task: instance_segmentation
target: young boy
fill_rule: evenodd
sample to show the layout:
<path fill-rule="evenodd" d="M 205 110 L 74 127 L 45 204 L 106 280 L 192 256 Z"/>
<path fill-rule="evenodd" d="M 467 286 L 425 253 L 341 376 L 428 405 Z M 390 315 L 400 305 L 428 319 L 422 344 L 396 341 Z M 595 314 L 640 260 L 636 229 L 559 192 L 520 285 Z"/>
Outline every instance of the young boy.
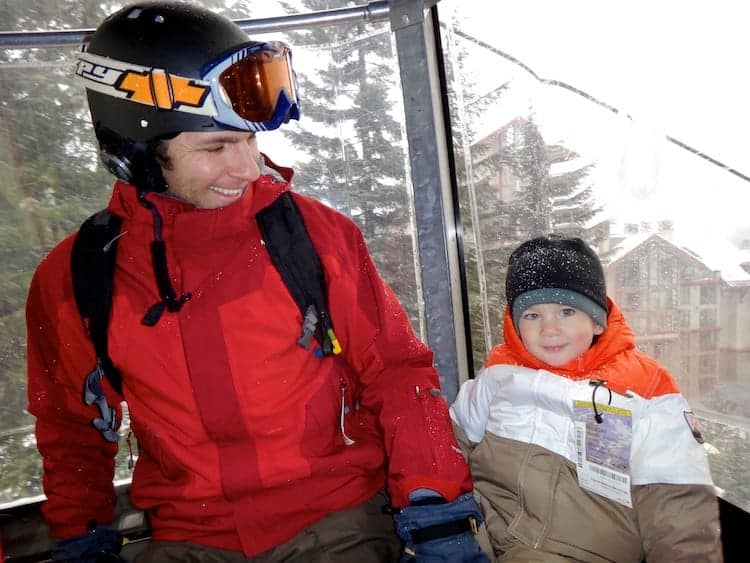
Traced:
<path fill-rule="evenodd" d="M 591 562 L 652 563 L 687 561 L 718 562 L 722 560 L 717 502 L 700 433 L 688 405 L 670 374 L 658 362 L 636 350 L 633 333 L 616 305 L 607 298 L 603 269 L 597 256 L 580 238 L 539 237 L 523 243 L 510 256 L 506 282 L 505 343 L 495 347 L 479 377 L 464 383 L 450 411 L 468 458 L 485 515 L 491 553 L 497 561 Z"/>

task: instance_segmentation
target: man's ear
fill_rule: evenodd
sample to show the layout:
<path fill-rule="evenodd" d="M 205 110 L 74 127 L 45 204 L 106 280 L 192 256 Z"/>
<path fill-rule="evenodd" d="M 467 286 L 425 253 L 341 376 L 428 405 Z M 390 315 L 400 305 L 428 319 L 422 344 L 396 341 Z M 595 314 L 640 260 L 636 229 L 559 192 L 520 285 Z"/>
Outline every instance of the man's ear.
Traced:
<path fill-rule="evenodd" d="M 597 323 L 594 323 L 594 335 L 601 335 L 604 331 L 605 329 Z"/>

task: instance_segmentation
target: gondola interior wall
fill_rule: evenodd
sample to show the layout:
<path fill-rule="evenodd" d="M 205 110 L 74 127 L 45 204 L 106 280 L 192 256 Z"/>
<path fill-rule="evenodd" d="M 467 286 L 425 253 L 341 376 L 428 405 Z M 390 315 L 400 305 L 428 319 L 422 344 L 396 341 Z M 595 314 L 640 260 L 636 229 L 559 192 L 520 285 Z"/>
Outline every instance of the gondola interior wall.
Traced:
<path fill-rule="evenodd" d="M 235 19 L 253 38 L 280 39 L 292 45 L 303 119 L 258 136 L 261 149 L 279 164 L 296 168 L 294 189 L 313 196 L 353 218 L 364 233 L 379 269 L 404 304 L 415 331 L 433 348 L 445 398 L 452 402 L 461 383 L 480 370 L 492 345 L 502 342 L 506 265 L 510 251 L 528 237 L 553 232 L 582 237 L 595 248 L 604 265 L 608 290 L 635 332 L 637 347 L 667 366 L 687 398 L 701 432 L 720 500 L 725 561 L 738 561 L 750 522 L 750 167 L 744 151 L 750 123 L 750 79 L 742 69 L 750 41 L 744 29 L 750 7 L 726 0 L 707 5 L 666 0 L 656 3 L 639 0 L 614 7 L 592 1 L 397 0 L 368 2 L 341 0 L 205 0 L 199 3 Z M 87 32 L 124 2 L 86 0 L 5 0 L 0 6 L 0 418 L 0 548 L 6 561 L 44 561 L 52 545 L 38 511 L 43 495 L 33 418 L 27 413 L 24 305 L 31 275 L 45 253 L 109 200 L 112 179 L 99 160 L 82 86 L 73 79 L 74 60 Z M 119 526 L 132 541 L 125 554 L 132 558 L 149 535 L 146 519 L 128 504 L 128 421 L 125 417 L 116 471 Z"/>

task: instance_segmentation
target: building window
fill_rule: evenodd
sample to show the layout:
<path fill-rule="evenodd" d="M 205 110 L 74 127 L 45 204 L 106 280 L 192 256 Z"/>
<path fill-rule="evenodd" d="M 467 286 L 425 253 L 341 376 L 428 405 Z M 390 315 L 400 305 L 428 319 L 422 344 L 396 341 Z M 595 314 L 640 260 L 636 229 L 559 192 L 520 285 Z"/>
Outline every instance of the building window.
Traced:
<path fill-rule="evenodd" d="M 707 373 L 711 373 L 715 372 L 716 368 L 716 358 L 714 354 L 704 354 L 700 356 L 700 368 L 702 372 Z"/>
<path fill-rule="evenodd" d="M 631 260 L 622 264 L 618 272 L 618 280 L 620 285 L 633 287 L 638 285 L 640 273 L 640 266 L 638 260 Z"/>
<path fill-rule="evenodd" d="M 675 325 L 675 321 L 673 313 L 666 313 L 661 315 L 660 322 L 661 326 L 660 327 L 662 330 L 668 332 L 674 330 Z"/>
<path fill-rule="evenodd" d="M 679 328 L 684 329 L 690 329 L 690 311 L 683 309 L 678 312 L 679 318 Z"/>
<path fill-rule="evenodd" d="M 700 311 L 700 323 L 699 325 L 701 329 L 712 328 L 716 328 L 716 309 L 711 308 L 707 308 Z"/>
<path fill-rule="evenodd" d="M 676 268 L 675 265 L 675 260 L 671 257 L 662 257 L 659 263 L 659 283 L 665 285 L 671 285 L 674 280 Z"/>
<path fill-rule="evenodd" d="M 709 286 L 705 285 L 700 287 L 700 302 L 702 305 L 717 304 L 717 290 L 716 286 L 712 285 Z"/>
<path fill-rule="evenodd" d="M 660 360 L 664 357 L 665 345 L 662 343 L 655 343 L 653 349 L 653 355 L 655 359 Z"/>
<path fill-rule="evenodd" d="M 680 287 L 680 304 L 685 305 L 689 305 L 690 301 L 691 286 L 684 285 Z"/>
<path fill-rule="evenodd" d="M 640 308 L 641 302 L 641 297 L 639 293 L 628 293 L 626 296 L 626 305 L 628 309 L 636 310 Z"/>
<path fill-rule="evenodd" d="M 678 290 L 673 287 L 666 290 L 667 298 L 667 302 L 666 306 L 671 309 L 675 308 L 679 305 L 678 296 Z"/>
<path fill-rule="evenodd" d="M 700 334 L 700 349 L 702 352 L 715 350 L 716 346 L 716 333 L 712 331 L 710 332 L 705 332 Z"/>
<path fill-rule="evenodd" d="M 693 280 L 697 278 L 699 274 L 696 268 L 692 266 L 686 266 L 681 273 L 681 278 L 684 280 Z"/>

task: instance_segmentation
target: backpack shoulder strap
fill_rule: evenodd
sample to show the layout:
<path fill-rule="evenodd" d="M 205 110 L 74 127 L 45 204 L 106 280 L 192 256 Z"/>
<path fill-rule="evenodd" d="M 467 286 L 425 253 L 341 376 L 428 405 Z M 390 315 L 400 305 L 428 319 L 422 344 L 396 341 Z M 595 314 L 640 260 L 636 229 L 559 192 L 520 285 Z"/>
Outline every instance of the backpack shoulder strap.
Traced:
<path fill-rule="evenodd" d="M 112 301 L 117 244 L 120 234 L 121 218 L 104 210 L 89 217 L 81 226 L 75 237 L 71 258 L 71 269 L 75 301 L 80 314 L 87 326 L 97 357 L 97 365 L 101 367 L 104 374 L 118 393 L 122 393 L 120 373 L 113 366 L 108 354 L 108 342 L 107 333 Z"/>
<path fill-rule="evenodd" d="M 290 192 L 285 192 L 270 205 L 257 214 L 256 218 L 266 247 L 274 264 L 299 308 L 303 316 L 302 333 L 298 343 L 307 350 L 314 335 L 321 347 L 315 353 L 321 356 L 341 353 L 341 347 L 335 335 L 329 313 L 327 285 L 323 268 L 318 254 L 310 238 L 299 209 Z"/>
<path fill-rule="evenodd" d="M 298 341 L 301 346 L 308 349 L 313 335 L 318 341 L 321 348 L 315 352 L 322 356 L 341 353 L 341 348 L 333 330 L 328 307 L 327 286 L 321 261 L 304 224 L 300 211 L 289 192 L 285 192 L 269 206 L 257 214 L 257 219 L 264 242 L 274 264 L 303 315 L 302 335 Z M 107 333 L 112 301 L 117 244 L 120 234 L 121 218 L 104 210 L 89 217 L 81 226 L 75 238 L 71 258 L 71 267 L 75 299 L 80 314 L 86 323 L 97 357 L 97 362 L 115 390 L 122 393 L 121 376 L 109 358 Z"/>

